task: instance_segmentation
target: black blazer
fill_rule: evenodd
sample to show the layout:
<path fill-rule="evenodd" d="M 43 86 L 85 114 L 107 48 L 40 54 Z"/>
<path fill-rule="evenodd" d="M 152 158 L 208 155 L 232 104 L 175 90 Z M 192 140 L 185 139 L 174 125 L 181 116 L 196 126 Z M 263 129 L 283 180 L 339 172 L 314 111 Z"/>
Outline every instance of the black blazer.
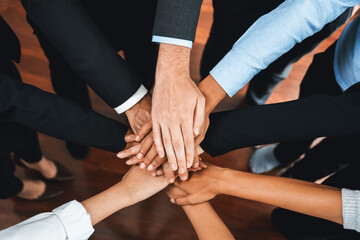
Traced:
<path fill-rule="evenodd" d="M 95 147 L 110 151 L 117 152 L 123 150 L 125 146 L 124 137 L 127 130 L 126 126 L 114 120 L 105 117 L 72 101 L 21 82 L 20 76 L 12 60 L 20 61 L 20 47 L 19 40 L 4 19 L 0 15 L 0 34 L 1 38 L 0 51 L 0 123 L 3 127 L 7 124 L 16 123 L 29 128 L 64 140 Z M 7 143 L 6 138 L 0 138 L 0 148 L 7 147 Z"/>
<path fill-rule="evenodd" d="M 201 144 L 204 150 L 213 156 L 220 155 L 236 149 L 257 145 L 289 141 L 310 139 L 318 137 L 330 137 L 360 135 L 360 83 L 357 83 L 341 95 L 337 96 L 323 95 L 315 95 L 288 102 L 250 107 L 230 111 L 215 113 L 210 115 L 210 125 L 204 140 Z"/>
<path fill-rule="evenodd" d="M 0 60 L 4 60 L 6 61 L 9 59 L 19 62 L 21 53 L 20 43 L 18 39 L 13 31 L 0 14 L 0 37 L 1 35 L 0 44 Z"/>
<path fill-rule="evenodd" d="M 130 98 L 139 88 L 141 84 L 140 78 L 135 72 L 114 50 L 111 45 L 105 38 L 81 4 L 81 2 L 76 0 L 21 0 L 22 3 L 30 18 L 51 42 L 69 63 L 72 67 L 87 83 L 92 89 L 112 107 L 117 107 Z"/>

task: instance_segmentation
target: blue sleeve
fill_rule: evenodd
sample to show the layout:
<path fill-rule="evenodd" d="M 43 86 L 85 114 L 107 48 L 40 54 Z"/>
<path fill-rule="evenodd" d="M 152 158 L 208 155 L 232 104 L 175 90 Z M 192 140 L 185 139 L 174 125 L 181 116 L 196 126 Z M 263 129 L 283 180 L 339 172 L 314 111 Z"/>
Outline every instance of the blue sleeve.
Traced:
<path fill-rule="evenodd" d="M 328 23 L 334 20 L 344 12 L 348 8 L 359 4 L 360 0 L 287 0 L 274 10 L 258 19 L 239 40 L 235 43 L 233 47 L 223 59 L 214 67 L 210 73 L 227 93 L 231 97 L 247 84 L 254 76 L 292 48 L 298 43 L 318 32 Z"/>

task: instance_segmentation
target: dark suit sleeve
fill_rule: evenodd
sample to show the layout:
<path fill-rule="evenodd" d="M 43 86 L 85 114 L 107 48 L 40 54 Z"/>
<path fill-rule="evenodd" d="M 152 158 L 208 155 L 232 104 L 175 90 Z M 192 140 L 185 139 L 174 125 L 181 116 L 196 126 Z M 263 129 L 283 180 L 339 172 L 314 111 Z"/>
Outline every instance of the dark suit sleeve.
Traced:
<path fill-rule="evenodd" d="M 22 0 L 22 3 L 29 16 L 33 21 L 63 56 L 72 67 L 105 102 L 114 108 L 117 107 L 130 98 L 139 88 L 141 84 L 139 78 L 126 62 L 120 57 L 107 41 L 98 28 L 77 0 Z"/>
<path fill-rule="evenodd" d="M 35 87 L 10 78 L 6 75 L 0 73 L 0 123 L 6 123 L 15 122 L 19 124 L 48 135 L 65 140 L 114 152 L 117 152 L 125 148 L 124 136 L 127 130 L 126 126 L 114 120 L 105 117 L 72 101 L 50 93 L 41 90 Z"/>
<path fill-rule="evenodd" d="M 220 155 L 236 149 L 257 145 L 288 141 L 309 139 L 318 137 L 347 136 L 356 134 L 360 134 L 360 91 L 353 91 L 338 96 L 320 95 L 316 95 L 289 102 L 251 107 L 225 112 L 215 113 L 210 116 L 210 126 L 201 147 L 212 156 Z"/>
<path fill-rule="evenodd" d="M 157 7 L 156 15 L 154 24 L 153 35 L 175 38 L 187 40 L 194 41 L 198 21 L 201 7 L 202 3 L 202 0 L 158 0 Z"/>

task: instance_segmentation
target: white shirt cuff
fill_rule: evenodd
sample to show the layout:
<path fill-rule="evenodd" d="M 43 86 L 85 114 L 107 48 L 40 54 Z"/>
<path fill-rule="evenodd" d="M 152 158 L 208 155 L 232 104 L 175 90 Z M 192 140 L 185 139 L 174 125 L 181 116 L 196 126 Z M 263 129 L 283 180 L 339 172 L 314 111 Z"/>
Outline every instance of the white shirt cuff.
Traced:
<path fill-rule="evenodd" d="M 175 45 L 187 47 L 191 49 L 192 47 L 192 41 L 188 40 L 180 39 L 176 38 L 166 37 L 161 36 L 153 35 L 152 40 L 153 42 L 160 43 L 172 44 Z"/>
<path fill-rule="evenodd" d="M 60 220 L 66 232 L 68 240 L 74 240 L 87 239 L 91 236 L 94 231 L 94 229 L 92 225 L 90 216 L 85 209 L 82 204 L 75 200 L 72 201 L 57 208 L 52 211 Z"/>
<path fill-rule="evenodd" d="M 115 108 L 114 108 L 117 113 L 120 114 L 126 111 L 132 107 L 136 104 L 147 94 L 148 91 L 142 84 L 135 94 L 122 104 L 119 106 Z"/>

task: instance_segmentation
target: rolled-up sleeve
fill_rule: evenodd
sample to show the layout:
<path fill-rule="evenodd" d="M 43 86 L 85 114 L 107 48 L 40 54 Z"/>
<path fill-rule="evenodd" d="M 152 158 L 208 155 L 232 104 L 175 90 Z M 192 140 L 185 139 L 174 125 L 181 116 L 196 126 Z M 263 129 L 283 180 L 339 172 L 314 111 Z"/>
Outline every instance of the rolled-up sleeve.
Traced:
<path fill-rule="evenodd" d="M 22 239 L 31 240 L 85 240 L 89 238 L 94 231 L 89 214 L 86 211 L 82 204 L 74 200 L 55 209 L 52 212 L 39 214 L 20 223 L 6 229 L 0 231 L 0 239 L 13 240 L 18 240 Z"/>

